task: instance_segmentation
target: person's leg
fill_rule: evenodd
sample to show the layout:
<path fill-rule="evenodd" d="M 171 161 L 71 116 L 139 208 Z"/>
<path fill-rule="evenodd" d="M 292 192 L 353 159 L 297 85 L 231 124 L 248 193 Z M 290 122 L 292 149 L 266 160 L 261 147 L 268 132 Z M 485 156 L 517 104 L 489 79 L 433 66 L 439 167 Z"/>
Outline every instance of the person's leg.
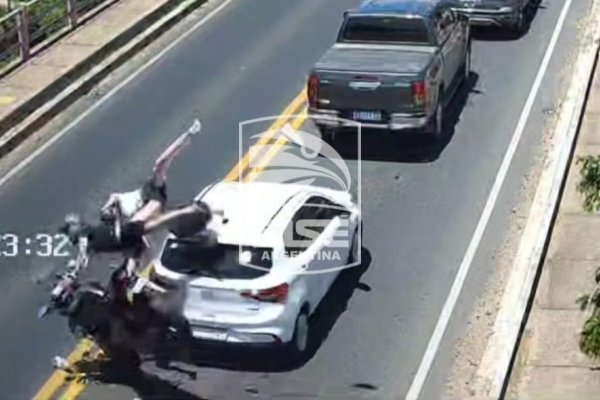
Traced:
<path fill-rule="evenodd" d="M 131 221 L 147 221 L 159 215 L 164 209 L 167 200 L 166 191 L 166 183 L 168 170 L 172 162 L 185 146 L 189 144 L 191 140 L 191 134 L 186 132 L 175 140 L 158 158 L 155 163 L 153 170 L 153 175 L 151 179 L 147 181 L 142 190 L 149 199 L 147 203 L 132 217 Z"/>
<path fill-rule="evenodd" d="M 144 239 L 145 233 L 145 223 L 142 221 L 129 221 L 122 225 L 120 229 L 120 236 L 117 236 L 119 248 L 125 255 L 129 255 L 129 258 L 139 259 L 141 254 L 145 251 L 145 243 Z"/>
<path fill-rule="evenodd" d="M 159 216 L 164 210 L 167 200 L 167 191 L 166 184 L 168 171 L 172 162 L 185 146 L 189 145 L 193 136 L 199 132 L 201 128 L 200 120 L 196 120 L 190 128 L 171 143 L 156 160 L 153 169 L 153 175 L 146 183 L 142 189 L 145 197 L 150 200 L 136 213 L 132 220 L 137 221 L 146 221 Z"/>
<path fill-rule="evenodd" d="M 145 203 L 143 207 L 136 212 L 131 219 L 131 221 L 147 221 L 155 217 L 158 217 L 164 211 L 168 199 L 167 195 L 166 184 L 163 183 L 162 186 L 156 186 L 153 177 L 143 185 L 141 190 L 142 198 Z"/>
<path fill-rule="evenodd" d="M 131 219 L 131 221 L 148 221 L 153 218 L 158 216 L 163 211 L 164 207 L 163 202 L 155 200 L 149 200 L 141 209 L 137 211 Z"/>
<path fill-rule="evenodd" d="M 154 184 L 159 187 L 165 184 L 167 179 L 168 170 L 173 160 L 174 160 L 184 147 L 190 144 L 193 134 L 188 131 L 181 135 L 167 147 L 163 153 L 156 159 L 153 170 L 153 174 Z"/>
<path fill-rule="evenodd" d="M 127 252 L 126 256 L 128 257 L 128 272 L 131 275 L 141 273 L 143 273 L 145 268 L 151 263 L 152 259 L 152 254 L 149 243 L 144 236 L 142 237 L 138 246 L 134 248 Z"/>
<path fill-rule="evenodd" d="M 139 260 L 135 258 L 131 257 L 130 257 L 125 260 L 125 269 L 126 275 L 130 277 L 135 275 L 139 267 Z"/>
<path fill-rule="evenodd" d="M 196 212 L 196 208 L 192 205 L 190 205 L 175 210 L 171 210 L 161 214 L 153 218 L 149 219 L 145 221 L 144 228 L 146 233 L 150 233 L 168 225 L 174 223 L 182 218 L 186 218 L 192 215 Z"/>

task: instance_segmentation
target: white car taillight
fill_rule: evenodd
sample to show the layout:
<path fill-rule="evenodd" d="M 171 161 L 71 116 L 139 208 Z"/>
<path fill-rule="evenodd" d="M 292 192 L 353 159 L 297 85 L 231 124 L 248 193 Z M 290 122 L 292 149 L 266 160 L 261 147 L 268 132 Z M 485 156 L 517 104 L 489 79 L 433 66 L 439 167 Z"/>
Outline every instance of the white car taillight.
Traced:
<path fill-rule="evenodd" d="M 287 299 L 289 291 L 289 285 L 285 283 L 275 287 L 256 291 L 247 291 L 241 292 L 241 295 L 245 297 L 252 298 L 259 301 L 280 303 L 284 303 Z"/>

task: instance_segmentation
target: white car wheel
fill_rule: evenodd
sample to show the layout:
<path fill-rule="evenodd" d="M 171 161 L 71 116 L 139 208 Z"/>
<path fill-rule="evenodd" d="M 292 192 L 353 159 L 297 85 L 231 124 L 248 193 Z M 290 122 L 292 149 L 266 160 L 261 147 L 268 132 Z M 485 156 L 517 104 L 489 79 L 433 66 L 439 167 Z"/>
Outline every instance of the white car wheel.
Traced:
<path fill-rule="evenodd" d="M 358 261 L 359 259 L 359 253 L 361 249 L 359 247 L 359 238 L 358 233 L 359 235 L 358 228 L 357 228 L 354 233 L 352 240 L 350 251 L 348 259 L 348 263 L 353 263 Z"/>
<path fill-rule="evenodd" d="M 292 350 L 296 355 L 300 355 L 305 352 L 308 346 L 309 328 L 309 323 L 308 312 L 303 309 L 297 317 L 295 326 L 294 333 L 291 344 L 293 346 Z"/>

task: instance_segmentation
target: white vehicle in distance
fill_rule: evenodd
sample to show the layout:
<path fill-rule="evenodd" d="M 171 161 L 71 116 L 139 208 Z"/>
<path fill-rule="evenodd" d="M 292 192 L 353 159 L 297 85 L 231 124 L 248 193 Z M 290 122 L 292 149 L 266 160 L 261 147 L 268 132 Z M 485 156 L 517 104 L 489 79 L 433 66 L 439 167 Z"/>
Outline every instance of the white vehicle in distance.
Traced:
<path fill-rule="evenodd" d="M 218 233 L 218 245 L 209 248 L 193 237 L 178 238 L 172 233 L 167 237 L 154 267 L 153 277 L 160 283 L 169 285 L 169 281 L 187 280 L 187 294 L 183 308 L 185 318 L 189 321 L 193 336 L 199 340 L 246 344 L 282 345 L 294 356 L 299 356 L 306 350 L 309 336 L 309 319 L 343 268 L 359 264 L 360 242 L 360 214 L 349 193 L 315 186 L 260 182 L 244 183 L 220 182 L 203 190 L 196 198 L 206 202 L 211 208 L 224 210 L 223 218 L 215 217 L 208 227 Z"/>

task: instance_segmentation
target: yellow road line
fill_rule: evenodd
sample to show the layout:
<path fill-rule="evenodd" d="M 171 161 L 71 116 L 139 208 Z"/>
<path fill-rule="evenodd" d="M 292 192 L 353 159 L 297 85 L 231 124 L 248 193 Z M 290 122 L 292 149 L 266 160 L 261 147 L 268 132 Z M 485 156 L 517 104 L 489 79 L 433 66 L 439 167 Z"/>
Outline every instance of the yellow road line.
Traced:
<path fill-rule="evenodd" d="M 60 398 L 60 400 L 73 400 L 79 397 L 84 390 L 85 390 L 87 385 L 86 385 L 85 381 L 82 381 L 76 380 L 72 382 L 71 383 Z"/>
<path fill-rule="evenodd" d="M 65 382 L 68 375 L 65 371 L 60 370 L 56 370 L 33 398 L 33 400 L 50 400 Z M 69 364 L 73 364 L 82 358 L 85 353 L 91 350 L 93 343 L 87 340 L 83 340 L 78 344 L 76 348 L 67 358 Z"/>
<path fill-rule="evenodd" d="M 261 139 L 254 145 L 259 146 L 267 144 L 275 135 L 288 121 L 299 108 L 305 103 L 306 97 L 306 90 L 302 89 L 298 95 L 292 101 L 281 114 L 277 120 L 272 124 L 267 133 L 260 138 Z M 251 160 L 253 156 L 251 151 L 248 151 L 242 159 L 226 176 L 224 180 L 227 181 L 238 181 L 243 175 L 243 174 L 250 164 Z"/>
<path fill-rule="evenodd" d="M 255 168 L 250 169 L 247 175 L 244 179 L 245 182 L 249 182 L 255 180 L 264 170 L 281 150 L 283 150 L 284 146 L 289 140 L 284 136 L 280 136 L 277 140 L 269 149 L 260 160 Z M 294 120 L 291 124 L 292 129 L 297 130 L 305 121 L 307 117 L 306 113 L 306 109 L 303 110 Z"/>
<path fill-rule="evenodd" d="M 255 145 L 264 145 L 270 141 L 275 135 L 294 115 L 300 107 L 303 107 L 306 100 L 306 91 L 304 87 L 302 90 L 284 110 L 280 116 L 271 126 L 268 131 Z M 68 375 L 63 371 L 55 371 L 33 399 L 34 400 L 50 400 L 64 384 Z M 264 156 L 257 164 L 257 168 L 252 169 L 253 180 L 258 174 L 275 156 L 283 147 L 287 140 L 280 137 Z M 248 167 L 252 158 L 251 152 L 247 152 L 244 157 L 227 175 L 223 180 L 230 181 L 237 181 L 241 178 Z M 80 381 L 74 381 L 69 384 L 60 400 L 74 400 L 85 390 L 86 384 Z M 92 342 L 86 341 L 80 343 L 75 350 L 68 357 L 69 364 L 75 363 L 81 359 L 84 353 L 90 350 L 92 346 Z M 307 116 L 301 115 L 295 119 L 291 126 L 297 130 L 302 124 Z M 151 264 L 143 270 L 142 275 L 147 275 L 150 270 Z"/>

